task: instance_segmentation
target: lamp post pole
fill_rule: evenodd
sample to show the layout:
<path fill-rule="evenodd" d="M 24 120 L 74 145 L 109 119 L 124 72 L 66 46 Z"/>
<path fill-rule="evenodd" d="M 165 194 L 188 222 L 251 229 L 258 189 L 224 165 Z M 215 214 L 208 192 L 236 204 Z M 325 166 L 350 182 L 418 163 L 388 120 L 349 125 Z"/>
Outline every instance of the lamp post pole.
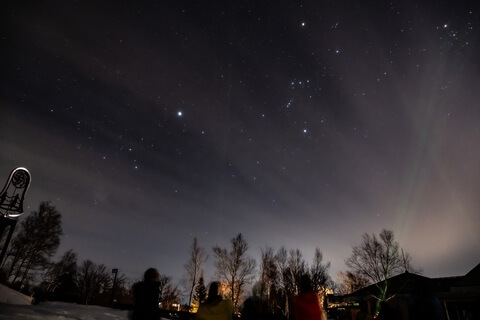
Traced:
<path fill-rule="evenodd" d="M 116 268 L 111 270 L 114 275 L 114 281 L 113 281 L 111 297 L 110 302 L 110 306 L 113 307 L 114 296 L 116 281 L 117 279 L 118 269 Z"/>

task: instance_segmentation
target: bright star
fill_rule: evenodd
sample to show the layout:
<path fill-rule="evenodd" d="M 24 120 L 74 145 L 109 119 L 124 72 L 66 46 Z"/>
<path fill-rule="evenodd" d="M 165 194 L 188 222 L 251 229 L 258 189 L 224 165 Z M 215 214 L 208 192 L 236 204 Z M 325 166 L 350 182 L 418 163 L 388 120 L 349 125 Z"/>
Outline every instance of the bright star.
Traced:
<path fill-rule="evenodd" d="M 178 111 L 177 114 L 180 118 L 183 114 L 183 112 L 182 111 Z"/>

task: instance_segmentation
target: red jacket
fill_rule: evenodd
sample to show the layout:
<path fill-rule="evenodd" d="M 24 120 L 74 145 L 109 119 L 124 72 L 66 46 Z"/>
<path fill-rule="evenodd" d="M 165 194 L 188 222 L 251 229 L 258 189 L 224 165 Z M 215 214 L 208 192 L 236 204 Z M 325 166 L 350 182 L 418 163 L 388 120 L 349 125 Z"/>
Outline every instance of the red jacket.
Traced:
<path fill-rule="evenodd" d="M 295 297 L 294 304 L 294 320 L 324 320 L 322 308 L 320 306 L 318 296 L 315 292 L 309 292 L 305 293 L 302 293 Z"/>

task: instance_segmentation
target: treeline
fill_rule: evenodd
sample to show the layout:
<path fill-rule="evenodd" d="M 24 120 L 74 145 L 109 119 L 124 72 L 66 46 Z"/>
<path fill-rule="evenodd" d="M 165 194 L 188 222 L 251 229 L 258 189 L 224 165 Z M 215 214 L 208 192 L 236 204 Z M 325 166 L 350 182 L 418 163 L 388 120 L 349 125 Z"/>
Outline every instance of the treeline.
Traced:
<path fill-rule="evenodd" d="M 216 277 L 223 285 L 224 294 L 232 300 L 236 309 L 240 310 L 242 302 L 247 298 L 254 299 L 258 314 L 275 314 L 281 317 L 289 317 L 292 309 L 294 296 L 298 294 L 301 275 L 309 274 L 315 290 L 325 304 L 326 293 L 349 293 L 371 284 L 380 282 L 403 271 L 420 272 L 411 266 L 411 257 L 403 251 L 395 240 L 392 231 L 382 230 L 379 236 L 364 234 L 361 244 L 352 247 L 352 254 L 346 261 L 348 270 L 340 273 L 336 284 L 329 275 L 330 262 L 323 262 L 323 252 L 317 247 L 312 262 L 306 262 L 300 249 L 288 249 L 283 246 L 277 249 L 266 247 L 262 249 L 259 263 L 248 255 L 248 244 L 243 235 L 239 234 L 232 238 L 228 249 L 217 246 L 212 248 Z M 123 305 L 132 304 L 131 289 L 133 282 L 121 273 L 113 272 L 104 265 L 88 260 L 78 263 L 77 254 L 72 250 L 67 251 L 56 263 L 51 261 L 59 246 L 62 233 L 61 214 L 48 202 L 42 202 L 37 210 L 27 216 L 17 228 L 5 260 L 0 268 L 0 281 L 29 295 L 33 295 L 37 301 L 45 299 L 67 301 L 87 304 L 110 305 L 114 302 Z M 188 302 L 181 308 L 186 311 L 195 311 L 199 304 L 204 301 L 207 296 L 204 275 L 206 262 L 208 258 L 207 252 L 194 237 L 189 253 L 189 257 L 184 266 L 185 271 L 182 280 L 179 284 L 173 284 L 170 276 L 160 275 L 160 285 L 161 293 L 159 298 L 162 309 L 178 309 L 184 296 Z M 378 298 L 382 300 L 389 298 L 384 295 Z M 386 287 L 380 291 L 386 293 Z"/>
<path fill-rule="evenodd" d="M 233 302 L 236 309 L 240 310 L 242 301 L 247 298 L 253 300 L 257 314 L 274 315 L 278 318 L 290 318 L 294 298 L 299 292 L 300 280 L 303 275 L 308 274 L 312 280 L 313 289 L 317 292 L 325 309 L 327 309 L 325 296 L 329 293 L 347 294 L 360 289 L 371 284 L 376 284 L 379 290 L 378 304 L 388 299 L 387 292 L 388 284 L 386 280 L 397 274 L 407 271 L 414 273 L 422 272 L 412 267 L 410 255 L 403 250 L 395 240 L 393 232 L 389 230 L 382 230 L 379 236 L 375 235 L 364 234 L 360 244 L 352 247 L 352 254 L 346 261 L 347 271 L 338 273 L 338 282 L 334 282 L 329 275 L 330 262 L 323 262 L 323 255 L 321 250 L 316 247 L 313 259 L 309 264 L 305 259 L 300 249 L 288 249 L 283 246 L 276 250 L 270 247 L 266 247 L 261 250 L 260 264 L 257 269 L 256 260 L 247 255 L 248 246 L 246 241 L 240 233 L 231 240 L 231 246 L 229 250 L 217 246 L 212 248 L 215 261 L 215 276 L 224 284 L 224 292 Z M 208 257 L 206 250 L 198 245 L 198 240 L 194 238 L 190 251 L 189 259 L 185 266 L 186 272 L 183 283 L 184 291 L 190 298 L 187 306 L 193 311 L 206 297 L 203 267 Z M 245 291 L 251 284 L 251 294 Z"/>
<path fill-rule="evenodd" d="M 51 260 L 59 247 L 62 233 L 62 217 L 60 212 L 48 202 L 42 202 L 38 210 L 32 212 L 17 226 L 5 259 L 0 268 L 0 281 L 23 293 L 34 297 L 34 301 L 51 300 L 74 302 L 84 304 L 109 305 L 113 303 L 127 305 L 133 303 L 130 290 L 133 282 L 123 274 L 114 273 L 103 264 L 98 264 L 88 259 L 78 263 L 78 254 L 72 250 L 68 250 L 56 263 Z M 180 291 L 171 282 L 171 278 L 165 275 L 160 275 L 161 299 L 167 307 L 180 301 Z"/>
<path fill-rule="evenodd" d="M 216 246 L 212 248 L 215 268 L 215 276 L 223 285 L 223 293 L 232 300 L 235 309 L 240 310 L 243 301 L 247 298 L 254 300 L 257 314 L 277 314 L 280 318 L 289 317 L 289 310 L 292 310 L 294 297 L 298 292 L 301 275 L 309 274 L 313 282 L 314 289 L 323 297 L 328 291 L 334 288 L 334 284 L 328 273 L 331 263 L 323 263 L 323 254 L 317 247 L 312 264 L 307 263 L 299 249 L 287 249 L 283 247 L 276 250 L 270 247 L 262 249 L 260 263 L 257 268 L 257 261 L 247 254 L 248 245 L 241 233 L 231 239 L 231 248 L 223 248 Z M 203 268 L 208 256 L 206 250 L 198 245 L 198 240 L 194 238 L 190 251 L 189 259 L 185 265 L 185 274 L 183 284 L 184 291 L 189 298 L 186 309 L 194 312 L 200 303 L 204 301 L 206 297 L 205 281 Z M 251 292 L 246 291 L 251 288 Z"/>

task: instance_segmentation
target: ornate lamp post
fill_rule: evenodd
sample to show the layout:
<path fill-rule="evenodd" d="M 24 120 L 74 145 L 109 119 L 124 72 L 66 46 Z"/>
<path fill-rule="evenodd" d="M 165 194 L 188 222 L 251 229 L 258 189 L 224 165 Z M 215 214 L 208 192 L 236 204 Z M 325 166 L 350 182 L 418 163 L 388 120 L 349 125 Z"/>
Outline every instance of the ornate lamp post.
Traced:
<path fill-rule="evenodd" d="M 4 241 L 0 241 L 1 250 L 0 257 L 0 265 L 2 264 L 17 221 L 15 218 L 23 214 L 23 203 L 25 195 L 31 181 L 31 177 L 29 171 L 25 168 L 19 167 L 12 171 L 3 189 L 0 194 L 0 240 L 6 239 Z"/>

